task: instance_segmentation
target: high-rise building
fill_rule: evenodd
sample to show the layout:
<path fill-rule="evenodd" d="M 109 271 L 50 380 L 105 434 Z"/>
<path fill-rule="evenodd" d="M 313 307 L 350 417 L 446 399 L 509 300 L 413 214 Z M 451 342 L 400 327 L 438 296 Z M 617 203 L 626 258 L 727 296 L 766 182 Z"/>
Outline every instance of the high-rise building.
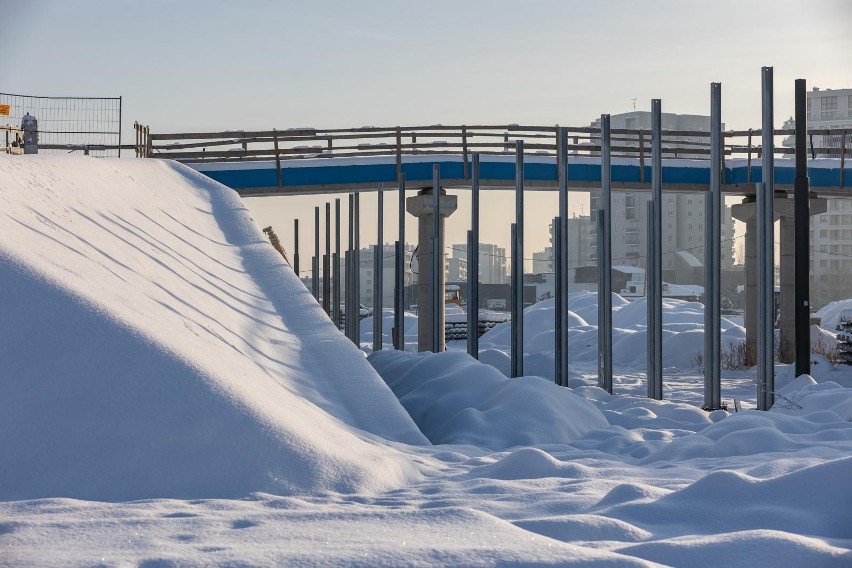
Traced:
<path fill-rule="evenodd" d="M 479 280 L 480 284 L 503 284 L 508 282 L 507 277 L 507 260 L 505 248 L 493 244 L 483 243 L 479 243 Z M 464 271 L 466 279 L 467 266 L 466 262 L 467 256 L 467 248 L 466 244 L 457 244 L 452 246 L 452 259 L 464 259 Z M 451 274 L 448 272 L 447 277 L 447 281 L 459 281 L 464 278 L 454 279 L 450 278 Z M 447 267 L 451 266 L 448 262 Z"/>

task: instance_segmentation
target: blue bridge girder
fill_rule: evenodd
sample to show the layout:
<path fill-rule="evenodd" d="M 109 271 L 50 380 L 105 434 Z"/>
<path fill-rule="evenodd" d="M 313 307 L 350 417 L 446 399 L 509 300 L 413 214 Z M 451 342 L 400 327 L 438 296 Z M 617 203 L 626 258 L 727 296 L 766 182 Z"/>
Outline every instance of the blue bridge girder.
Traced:
<path fill-rule="evenodd" d="M 281 176 L 276 170 L 276 160 L 232 161 L 186 163 L 192 168 L 248 197 L 263 196 L 340 193 L 375 190 L 379 184 L 392 185 L 397 183 L 398 164 L 396 155 L 354 157 L 317 157 L 281 161 Z M 442 186 L 451 189 L 467 189 L 471 182 L 465 178 L 466 169 L 462 154 L 428 154 L 424 155 L 404 155 L 399 166 L 405 177 L 407 189 L 431 188 L 433 164 L 439 164 Z M 662 176 L 664 191 L 681 192 L 705 191 L 709 188 L 710 172 L 708 160 L 668 158 L 663 160 Z M 811 193 L 821 196 L 852 196 L 852 188 L 842 182 L 850 179 L 852 168 L 844 163 L 845 171 L 841 177 L 841 159 L 819 158 L 808 161 Z M 612 186 L 613 190 L 638 191 L 650 189 L 651 173 L 650 159 L 641 166 L 639 158 L 613 158 L 612 163 Z M 515 166 L 514 155 L 482 155 L 480 159 L 481 187 L 488 189 L 515 189 Z M 750 165 L 746 159 L 730 159 L 724 166 L 723 189 L 724 193 L 746 195 L 754 192 L 754 185 L 763 179 L 758 161 Z M 568 188 L 575 191 L 589 191 L 600 188 L 601 173 L 600 158 L 593 156 L 568 156 Z M 557 181 L 556 156 L 532 154 L 526 157 L 524 165 L 525 188 L 532 190 L 555 190 Z M 776 191 L 791 193 L 795 174 L 794 158 L 779 158 L 775 160 L 774 177 Z"/>

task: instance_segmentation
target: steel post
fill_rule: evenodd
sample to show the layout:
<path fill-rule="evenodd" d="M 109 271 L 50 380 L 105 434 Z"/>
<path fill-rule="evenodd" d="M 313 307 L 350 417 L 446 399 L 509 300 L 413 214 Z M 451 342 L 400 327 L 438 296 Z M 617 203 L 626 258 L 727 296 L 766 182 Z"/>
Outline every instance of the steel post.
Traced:
<path fill-rule="evenodd" d="M 612 255 L 611 237 L 612 227 L 611 214 L 611 139 L 610 116 L 606 114 L 601 116 L 601 199 L 600 218 L 598 228 L 599 233 L 598 262 L 601 268 L 599 280 L 598 295 L 599 314 L 598 321 L 599 364 L 599 386 L 611 394 L 613 389 L 612 362 L 612 286 L 611 273 Z"/>
<path fill-rule="evenodd" d="M 477 360 L 479 355 L 479 213 L 479 196 L 480 170 L 478 153 L 472 153 L 471 173 L 471 228 L 468 232 L 467 255 L 468 296 L 467 305 L 467 353 Z"/>
<path fill-rule="evenodd" d="M 323 299 L 323 308 L 330 317 L 332 316 L 331 305 L 331 279 L 330 275 L 331 255 L 331 204 L 327 202 L 325 205 L 325 253 L 323 256 L 323 289 L 322 293 Z"/>
<path fill-rule="evenodd" d="M 405 173 L 400 172 L 399 177 L 398 196 L 398 244 L 395 251 L 395 281 L 394 304 L 394 328 L 396 332 L 395 349 L 404 350 L 405 344 L 404 316 L 405 310 L 405 284 L 404 280 L 405 262 L 405 189 Z"/>
<path fill-rule="evenodd" d="M 444 324 L 444 307 L 443 272 L 444 274 L 440 208 L 441 206 L 440 166 L 436 163 L 433 167 L 433 213 L 432 260 L 431 304 L 432 308 L 431 350 L 434 354 L 443 350 Z"/>
<path fill-rule="evenodd" d="M 808 118 L 807 111 L 807 96 L 806 80 L 798 78 L 795 82 L 795 154 L 796 174 L 794 185 L 795 278 L 795 372 L 796 376 L 810 373 L 810 315 L 809 292 L 809 254 L 810 248 L 809 225 L 809 179 L 807 171 L 807 160 L 806 135 Z"/>
<path fill-rule="evenodd" d="M 383 278 L 384 258 L 383 249 L 384 245 L 383 236 L 383 185 L 379 184 L 377 196 L 377 243 L 374 256 L 373 283 L 373 351 L 377 351 L 382 349 L 383 319 Z"/>
<path fill-rule="evenodd" d="M 312 260 L 312 292 L 317 301 L 320 302 L 319 279 L 319 269 L 320 247 L 320 209 L 317 205 L 315 208 L 315 239 L 314 256 Z"/>
<path fill-rule="evenodd" d="M 769 410 L 774 402 L 774 238 L 774 197 L 773 78 L 773 69 L 769 67 L 762 67 L 762 183 L 758 185 L 757 191 L 758 271 L 758 324 L 757 335 L 758 369 L 757 373 L 758 383 L 757 402 L 758 410 Z"/>
<path fill-rule="evenodd" d="M 567 376 L 563 375 L 563 369 L 561 365 L 564 346 L 562 341 L 563 333 L 563 321 L 562 314 L 564 310 L 561 294 L 562 282 L 562 270 L 561 239 L 562 225 L 560 216 L 555 216 L 551 223 L 552 247 L 551 245 L 553 267 L 555 279 L 554 288 L 554 381 L 557 385 L 564 386 L 567 381 Z"/>
<path fill-rule="evenodd" d="M 360 247 L 360 195 L 356 192 L 353 199 L 354 212 L 353 217 L 353 233 L 352 231 L 353 242 L 353 316 L 354 314 L 352 331 L 353 335 L 353 341 L 356 346 L 360 347 L 360 276 L 361 272 Z"/>
<path fill-rule="evenodd" d="M 705 201 L 704 261 L 705 271 L 704 310 L 704 410 L 716 410 L 721 408 L 721 378 L 720 374 L 721 354 L 721 231 L 722 191 L 721 185 L 723 172 L 722 153 L 723 145 L 721 111 L 721 83 L 711 83 L 710 126 L 711 130 L 710 147 L 710 186 Z"/>
<path fill-rule="evenodd" d="M 556 318 L 559 322 L 558 331 L 555 341 L 557 345 L 556 356 L 556 383 L 562 386 L 568 386 L 568 376 L 569 353 L 568 344 L 568 312 L 569 308 L 568 293 L 569 272 L 568 267 L 568 233 L 567 229 L 569 200 L 568 193 L 568 133 L 566 127 L 557 127 L 557 182 L 559 195 L 558 210 L 558 216 L 560 220 L 558 274 L 556 279 L 558 284 L 556 288 Z"/>
<path fill-rule="evenodd" d="M 332 267 L 332 314 L 335 325 L 339 328 L 341 320 L 341 304 L 340 275 L 341 269 L 340 265 L 341 247 L 341 207 L 340 198 L 335 198 L 335 224 L 334 249 Z"/>
<path fill-rule="evenodd" d="M 523 295 L 516 292 L 523 289 L 522 275 L 519 280 L 519 272 L 515 267 L 519 248 L 517 224 L 512 222 L 510 231 L 512 266 L 511 277 L 511 335 L 510 374 L 512 378 L 523 376 L 523 355 L 522 312 L 523 308 L 522 301 Z"/>
<path fill-rule="evenodd" d="M 648 233 L 649 249 L 648 270 L 646 275 L 648 290 L 648 391 L 650 398 L 661 400 L 663 396 L 662 363 L 662 223 L 662 150 L 661 105 L 660 99 L 652 99 L 651 123 L 652 129 L 652 198 L 650 206 Z"/>
<path fill-rule="evenodd" d="M 294 245 L 293 264 L 293 268 L 296 275 L 298 278 L 300 276 L 299 255 L 299 218 L 294 219 Z"/>

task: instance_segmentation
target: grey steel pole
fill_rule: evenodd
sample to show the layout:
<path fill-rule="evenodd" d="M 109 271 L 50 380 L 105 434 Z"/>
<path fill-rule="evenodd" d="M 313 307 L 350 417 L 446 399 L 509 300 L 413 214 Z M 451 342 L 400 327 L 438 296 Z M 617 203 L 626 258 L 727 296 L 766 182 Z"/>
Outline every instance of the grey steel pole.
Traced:
<path fill-rule="evenodd" d="M 341 284 L 340 273 L 341 269 L 340 265 L 341 247 L 341 207 L 340 198 L 335 198 L 335 244 L 333 256 L 332 277 L 332 286 L 333 294 L 332 299 L 333 305 L 332 310 L 334 323 L 339 329 L 341 321 L 341 292 L 340 288 Z"/>
<path fill-rule="evenodd" d="M 806 80 L 798 78 L 795 82 L 795 151 L 796 175 L 794 185 L 794 231 L 796 244 L 795 249 L 795 325 L 795 375 L 810 374 L 810 316 L 809 293 L 809 251 L 810 247 L 809 226 L 809 180 L 807 170 L 807 158 L 806 135 L 808 118 L 806 104 Z"/>
<path fill-rule="evenodd" d="M 294 219 L 294 247 L 293 264 L 294 272 L 298 278 L 300 274 L 299 257 L 299 218 Z"/>
<path fill-rule="evenodd" d="M 569 278 L 568 263 L 568 237 L 567 224 L 569 212 L 568 207 L 568 134 L 566 127 L 557 127 L 557 180 L 559 195 L 559 217 L 560 221 L 559 244 L 559 254 L 556 297 L 556 318 L 559 322 L 556 338 L 557 345 L 556 354 L 556 383 L 562 386 L 568 386 L 568 368 L 569 360 L 568 337 L 568 282 Z"/>
<path fill-rule="evenodd" d="M 353 198 L 354 211 L 353 218 L 353 281 L 353 325 L 352 329 L 353 337 L 353 342 L 360 348 L 360 285 L 361 264 L 360 261 L 360 195 L 356 191 Z"/>
<path fill-rule="evenodd" d="M 374 268 L 373 273 L 374 279 L 373 294 L 373 351 L 381 350 L 383 342 L 382 336 L 383 332 L 383 270 L 384 266 L 383 250 L 384 246 L 383 235 L 383 184 L 380 183 L 377 192 L 377 243 L 374 255 Z"/>
<path fill-rule="evenodd" d="M 352 231 L 353 227 L 354 211 L 354 195 L 350 193 L 348 196 L 348 213 L 347 236 L 348 240 L 347 247 L 344 257 L 344 286 L 345 290 L 344 309 L 344 332 L 347 338 L 352 340 L 351 323 L 352 325 L 352 274 L 351 261 L 353 245 L 353 235 Z"/>
<path fill-rule="evenodd" d="M 471 229 L 468 233 L 467 254 L 468 283 L 467 322 L 467 353 L 474 358 L 478 360 L 479 342 L 479 209 L 480 205 L 479 200 L 480 169 L 479 154 L 473 152 L 471 168 Z"/>
<path fill-rule="evenodd" d="M 599 279 L 598 300 L 599 309 L 598 326 L 599 358 L 599 386 L 611 394 L 613 389 L 612 350 L 612 286 L 611 273 L 612 255 L 611 234 L 612 230 L 611 207 L 611 138 L 610 115 L 604 113 L 601 117 L 601 207 L 600 211 L 598 261 L 601 268 L 601 274 Z"/>
<path fill-rule="evenodd" d="M 320 209 L 317 205 L 315 208 L 315 239 L 314 256 L 312 260 L 312 291 L 315 298 L 320 302 L 319 283 L 319 268 L 320 246 Z"/>
<path fill-rule="evenodd" d="M 394 248 L 395 256 L 395 265 L 396 269 L 395 274 L 394 297 L 394 322 L 393 345 L 395 350 L 404 350 L 405 344 L 405 340 L 404 317 L 402 295 L 404 292 L 404 283 L 401 278 L 402 274 L 400 267 L 401 261 L 404 257 L 403 243 L 396 239 Z"/>
<path fill-rule="evenodd" d="M 711 130 L 710 151 L 710 187 L 705 199 L 705 217 L 704 250 L 705 279 L 704 302 L 704 410 L 721 409 L 721 378 L 720 374 L 721 354 L 721 212 L 722 205 L 721 182 L 723 173 L 722 152 L 721 83 L 711 83 L 710 126 Z"/>
<path fill-rule="evenodd" d="M 405 284 L 404 280 L 405 262 L 405 251 L 404 247 L 405 241 L 405 174 L 401 171 L 399 175 L 398 224 L 398 244 L 395 251 L 395 268 L 394 325 L 396 333 L 395 349 L 404 350 L 405 344 L 404 316 L 405 310 Z"/>
<path fill-rule="evenodd" d="M 758 271 L 758 322 L 757 337 L 758 367 L 757 374 L 758 382 L 757 403 L 758 410 L 769 410 L 774 402 L 774 202 L 774 185 L 773 90 L 773 67 L 762 67 L 762 182 L 757 189 Z"/>
<path fill-rule="evenodd" d="M 515 144 L 516 154 L 516 181 L 515 194 L 516 200 L 515 207 L 516 211 L 515 234 L 514 243 L 515 249 L 512 255 L 512 265 L 514 276 L 512 291 L 513 296 L 512 325 L 513 346 L 512 353 L 512 377 L 518 377 L 523 376 L 523 311 L 524 289 L 523 285 L 524 253 L 523 239 L 524 231 L 524 145 L 523 140 L 517 140 Z"/>
<path fill-rule="evenodd" d="M 649 264 L 652 270 L 647 274 L 649 291 L 648 304 L 648 377 L 649 397 L 658 400 L 663 399 L 662 362 L 662 205 L 662 148 L 661 99 L 652 99 L 652 196 L 648 235 L 651 246 L 649 250 Z"/>
<path fill-rule="evenodd" d="M 433 218 L 432 261 L 432 293 L 431 300 L 432 312 L 431 349 L 434 354 L 442 350 L 444 332 L 443 325 L 443 306 L 444 292 L 442 284 L 443 280 L 443 263 L 441 231 L 440 202 L 441 197 L 440 178 L 440 166 L 436 163 L 433 167 Z"/>
<path fill-rule="evenodd" d="M 516 223 L 512 223 L 510 229 L 511 251 L 512 260 L 511 283 L 511 335 L 510 374 L 511 378 L 523 376 L 523 343 L 521 314 L 523 306 L 519 299 L 518 288 L 522 289 L 523 284 L 518 277 L 518 271 L 515 267 L 516 259 L 518 255 L 518 232 Z"/>
<path fill-rule="evenodd" d="M 561 364 L 564 345 L 562 341 L 563 333 L 563 321 L 562 314 L 564 310 L 561 291 L 563 285 L 562 280 L 562 269 L 561 240 L 562 227 L 561 218 L 557 215 L 551 223 L 552 248 L 551 246 L 555 280 L 554 287 L 554 381 L 557 385 L 564 386 L 567 381 L 567 376 L 563 374 L 563 369 Z"/>
<path fill-rule="evenodd" d="M 323 256 L 323 307 L 327 314 L 331 317 L 332 313 L 331 308 L 331 279 L 330 275 L 331 255 L 331 205 L 328 201 L 325 205 L 325 253 Z"/>

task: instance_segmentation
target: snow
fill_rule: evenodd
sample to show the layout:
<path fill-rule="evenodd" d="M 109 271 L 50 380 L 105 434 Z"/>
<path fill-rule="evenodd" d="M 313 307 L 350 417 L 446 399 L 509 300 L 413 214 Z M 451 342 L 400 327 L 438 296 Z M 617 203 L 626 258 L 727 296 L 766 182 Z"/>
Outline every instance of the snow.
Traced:
<path fill-rule="evenodd" d="M 596 386 L 597 298 L 592 292 L 571 295 L 570 389 L 553 386 L 553 302 L 542 302 L 525 310 L 525 367 L 529 377 L 508 379 L 508 324 L 500 324 L 481 338 L 480 363 L 465 354 L 463 344 L 437 355 L 384 351 L 366 356 L 342 337 L 258 229 L 235 193 L 185 167 L 161 160 L 113 160 L 82 157 L 0 156 L 0 564 L 19 566 L 118 565 L 374 565 L 849 566 L 852 561 L 852 371 L 815 353 L 810 376 L 795 377 L 789 364 L 776 367 L 776 404 L 770 412 L 754 411 L 755 369 L 724 370 L 723 400 L 738 399 L 744 410 L 702 412 L 703 382 L 694 357 L 703 350 L 703 306 L 669 299 L 664 306 L 665 401 L 648 400 L 644 395 L 645 305 L 613 296 L 615 395 Z M 741 346 L 745 333 L 734 321 L 723 320 L 723 345 Z M 416 343 L 416 316 L 406 313 L 406 343 Z M 385 344 L 390 344 L 390 312 L 382 312 Z M 832 336 L 814 326 L 813 341 Z M 362 332 L 372 331 L 372 321 L 362 321 Z"/>

